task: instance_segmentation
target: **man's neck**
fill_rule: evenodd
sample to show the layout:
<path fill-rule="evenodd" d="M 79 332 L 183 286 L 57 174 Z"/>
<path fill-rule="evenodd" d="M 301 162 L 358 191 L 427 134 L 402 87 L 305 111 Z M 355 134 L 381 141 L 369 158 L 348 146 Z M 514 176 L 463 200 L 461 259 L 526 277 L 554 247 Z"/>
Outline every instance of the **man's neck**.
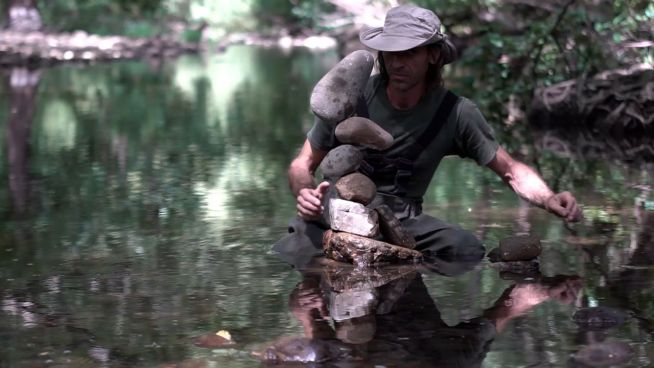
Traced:
<path fill-rule="evenodd" d="M 426 83 L 424 82 L 408 88 L 403 88 L 393 85 L 393 83 L 389 83 L 386 89 L 388 98 L 392 106 L 397 109 L 404 110 L 411 109 L 417 105 L 426 92 Z"/>

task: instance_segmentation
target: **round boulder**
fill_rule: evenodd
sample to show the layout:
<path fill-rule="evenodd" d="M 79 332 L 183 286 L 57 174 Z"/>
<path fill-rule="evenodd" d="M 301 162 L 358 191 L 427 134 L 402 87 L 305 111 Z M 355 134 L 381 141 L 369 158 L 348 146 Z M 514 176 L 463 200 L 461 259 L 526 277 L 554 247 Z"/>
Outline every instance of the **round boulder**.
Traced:
<path fill-rule="evenodd" d="M 328 72 L 323 77 L 315 86 L 310 97 L 310 105 L 314 114 L 326 122 L 333 124 L 337 124 L 354 113 L 356 109 L 357 100 L 362 93 L 372 70 L 374 62 L 374 56 L 369 52 L 365 50 L 358 50 L 349 54 L 338 63 Z"/>
<path fill-rule="evenodd" d="M 357 147 L 350 145 L 341 145 L 329 151 L 329 152 L 323 160 L 320 166 L 320 169 L 324 177 L 330 179 L 336 179 L 353 172 L 357 170 L 363 161 L 363 154 Z"/>
<path fill-rule="evenodd" d="M 378 150 L 383 150 L 391 147 L 394 139 L 390 133 L 383 129 L 377 124 L 369 119 L 362 117 L 350 117 L 337 125 L 335 131 L 336 138 L 341 142 L 361 146 Z"/>
<path fill-rule="evenodd" d="M 336 182 L 335 186 L 340 198 L 351 201 L 367 205 L 375 198 L 376 192 L 376 186 L 372 180 L 366 176 L 360 173 L 352 173 L 341 178 Z"/>

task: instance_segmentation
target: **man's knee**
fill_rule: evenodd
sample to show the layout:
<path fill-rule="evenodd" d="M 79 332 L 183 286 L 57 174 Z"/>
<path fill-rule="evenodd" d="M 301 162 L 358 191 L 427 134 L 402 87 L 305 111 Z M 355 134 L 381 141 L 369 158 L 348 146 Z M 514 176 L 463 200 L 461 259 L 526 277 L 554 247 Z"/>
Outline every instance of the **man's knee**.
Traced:
<path fill-rule="evenodd" d="M 440 257 L 446 259 L 475 260 L 482 259 L 485 254 L 485 248 L 483 243 L 471 232 L 454 225 L 453 226 L 439 230 L 419 240 L 417 249 L 421 251 L 426 255 Z"/>

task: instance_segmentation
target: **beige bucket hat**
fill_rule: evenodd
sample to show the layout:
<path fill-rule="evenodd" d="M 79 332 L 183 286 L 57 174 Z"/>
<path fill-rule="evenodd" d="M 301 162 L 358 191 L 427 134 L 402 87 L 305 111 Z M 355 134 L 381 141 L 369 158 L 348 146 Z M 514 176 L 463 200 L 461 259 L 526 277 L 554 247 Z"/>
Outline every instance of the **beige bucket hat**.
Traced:
<path fill-rule="evenodd" d="M 427 9 L 411 5 L 402 5 L 390 9 L 387 13 L 383 27 L 379 27 L 362 30 L 359 36 L 361 42 L 369 48 L 380 51 L 405 51 L 417 47 L 442 42 L 444 46 L 442 50 L 445 64 L 451 63 L 457 57 L 456 48 L 445 34 L 440 31 L 441 21 L 435 13 Z"/>

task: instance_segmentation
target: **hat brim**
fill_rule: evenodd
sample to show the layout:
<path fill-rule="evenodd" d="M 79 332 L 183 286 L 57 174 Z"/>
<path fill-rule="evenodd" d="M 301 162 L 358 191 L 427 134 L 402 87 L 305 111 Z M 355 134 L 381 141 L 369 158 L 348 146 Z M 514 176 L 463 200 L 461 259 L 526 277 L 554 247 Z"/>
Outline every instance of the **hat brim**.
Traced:
<path fill-rule="evenodd" d="M 387 51 L 392 52 L 405 51 L 413 48 L 430 44 L 436 42 L 439 38 L 437 33 L 433 35 L 428 39 L 418 39 L 409 37 L 388 35 L 383 32 L 383 27 L 370 28 L 372 29 L 365 30 L 360 33 L 360 41 L 366 46 L 372 49 L 380 51 Z"/>

